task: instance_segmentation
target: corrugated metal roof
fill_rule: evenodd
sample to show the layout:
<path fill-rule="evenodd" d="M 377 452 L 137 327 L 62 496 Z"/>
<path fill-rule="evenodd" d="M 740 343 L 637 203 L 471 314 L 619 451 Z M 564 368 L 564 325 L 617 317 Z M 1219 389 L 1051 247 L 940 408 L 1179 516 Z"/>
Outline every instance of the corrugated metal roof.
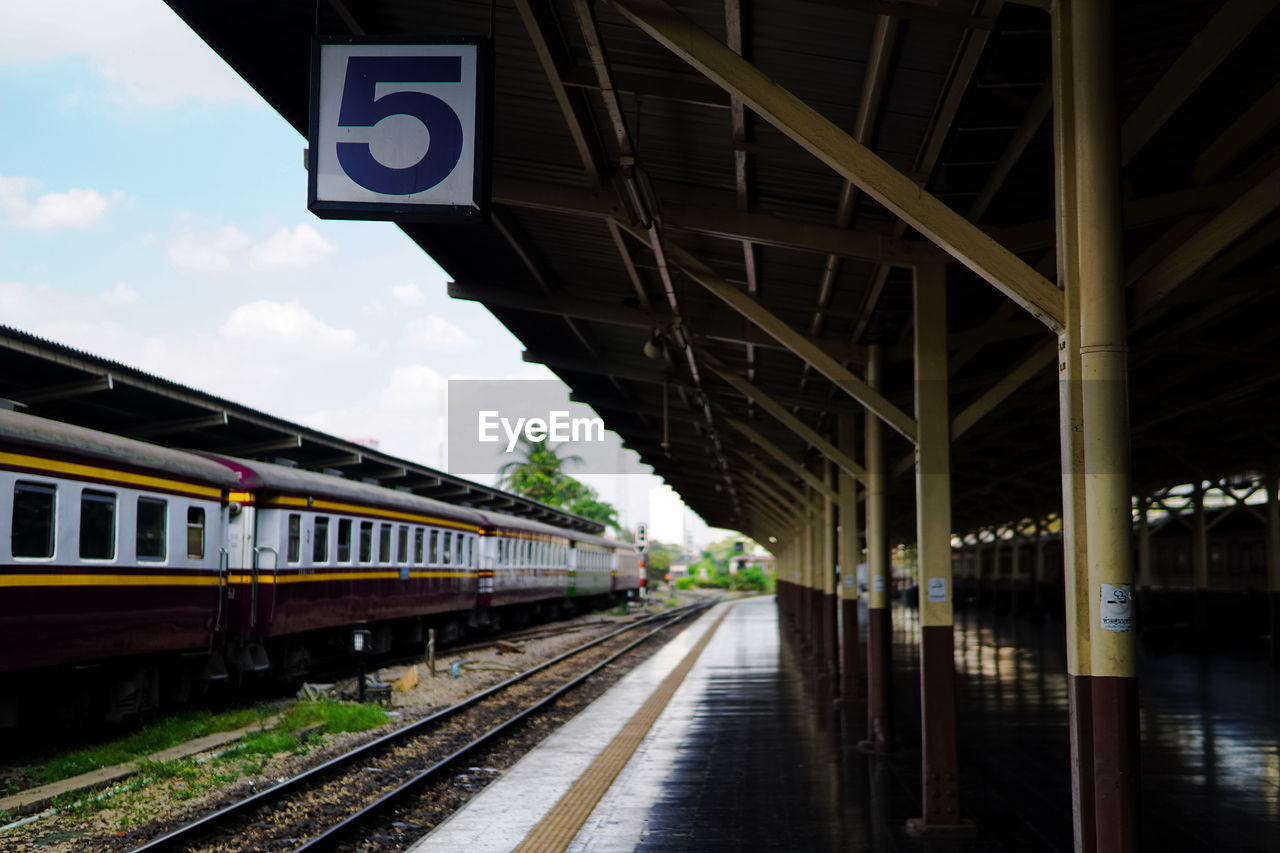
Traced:
<path fill-rule="evenodd" d="M 408 225 L 404 229 L 457 279 L 528 293 L 544 292 L 639 310 L 635 288 L 599 211 L 575 211 L 572 190 L 593 188 L 529 34 L 513 3 L 369 0 L 349 7 L 369 33 L 486 33 L 496 17 L 494 178 L 534 181 L 542 194 L 536 206 L 500 207 L 494 213 L 521 251 L 494 224 L 472 228 Z M 746 446 L 725 417 L 741 417 L 799 459 L 805 443 L 741 398 L 706 368 L 714 359 L 774 394 L 809 424 L 828 432 L 846 397 L 794 356 L 776 348 L 695 337 L 701 387 L 677 352 L 668 363 L 643 358 L 647 329 L 500 307 L 494 313 L 538 355 L 557 361 L 559 373 L 654 464 L 710 523 L 738 527 L 736 456 L 728 455 L 729 471 L 713 450 Z M 1050 18 L 1043 8 L 1015 3 L 902 4 L 889 68 L 869 136 L 872 150 L 962 214 L 968 213 L 1050 75 Z M 844 180 L 748 109 L 743 139 L 736 141 L 729 103 L 682 61 L 603 3 L 591 4 L 636 161 L 654 189 L 657 207 L 731 220 L 741 211 L 785 245 L 805 227 L 820 236 L 835 223 Z M 1280 413 L 1273 361 L 1239 357 L 1240 342 L 1274 340 L 1277 292 L 1241 275 L 1273 276 L 1277 251 L 1262 239 L 1223 274 L 1231 286 L 1190 289 L 1176 306 L 1134 334 L 1132 379 L 1135 478 L 1151 486 L 1185 477 L 1191 459 L 1206 472 L 1222 472 L 1276 452 L 1268 429 Z M 1272 13 L 1177 107 L 1125 170 L 1129 202 L 1153 207 L 1133 216 L 1129 261 L 1188 213 L 1220 210 L 1230 191 L 1205 204 L 1146 200 L 1189 188 L 1196 157 L 1276 81 L 1280 17 Z M 844 130 L 852 129 L 861 99 L 876 21 L 858 2 L 743 3 L 743 51 L 758 67 Z M 959 440 L 954 449 L 953 510 L 958 531 L 1058 503 L 1057 394 L 1052 371 L 1044 371 Z M 306 46 L 313 32 L 343 32 L 343 21 L 325 4 L 272 4 L 169 2 L 297 128 L 306 122 Z M 887 272 L 852 252 L 841 258 L 817 343 L 858 365 L 859 346 L 878 341 L 888 348 L 887 394 L 903 410 L 911 410 L 910 276 L 900 267 Z M 1047 331 L 984 283 L 956 266 L 949 277 L 953 412 L 972 401 L 1046 340 Z M 701 234 L 672 222 L 663 235 L 741 289 L 756 286 L 761 304 L 802 334 L 812 328 L 828 254 L 823 248 L 754 244 L 748 265 L 741 239 Z M 1131 114 L 1221 9 L 1221 2 L 1135 0 L 1118 5 L 1118 99 L 1121 117 Z M 618 198 L 620 221 L 633 225 L 621 182 L 622 152 L 571 0 L 530 0 L 602 178 L 601 197 Z M 979 224 L 1023 235 L 1023 259 L 1052 273 L 1053 153 L 1050 116 L 1016 157 Z M 678 269 L 672 282 L 691 331 L 722 332 L 740 317 Z M 916 238 L 867 195 L 858 192 L 850 232 L 859 237 Z M 1273 125 L 1235 158 L 1215 181 L 1244 175 L 1239 191 L 1269 170 L 1264 157 L 1280 140 Z M 652 304 L 665 313 L 667 303 L 655 256 L 647 242 L 626 235 L 622 241 Z M 681 2 L 674 5 L 718 39 L 726 38 L 725 3 Z M 672 459 L 660 449 L 663 372 L 685 395 L 671 423 Z M 910 520 L 911 483 L 898 480 L 893 518 Z M 1187 339 L 1201 349 L 1193 364 L 1169 353 Z M 890 436 L 890 458 L 908 453 L 906 441 Z M 1213 435 L 1248 431 L 1249 441 L 1214 441 Z M 968 19 L 974 8 L 1000 10 L 995 19 Z M 738 185 L 735 157 L 745 157 L 745 183 Z M 1238 296 L 1229 311 L 1218 298 L 1224 290 Z M 712 424 L 706 424 L 702 400 L 712 403 Z"/>

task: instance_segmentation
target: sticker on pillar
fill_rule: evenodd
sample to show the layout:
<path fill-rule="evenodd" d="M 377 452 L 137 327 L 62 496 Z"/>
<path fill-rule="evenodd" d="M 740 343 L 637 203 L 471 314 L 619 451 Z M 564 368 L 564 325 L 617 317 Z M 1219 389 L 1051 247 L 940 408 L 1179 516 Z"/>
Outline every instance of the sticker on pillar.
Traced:
<path fill-rule="evenodd" d="M 1133 623 L 1133 599 L 1130 584 L 1113 585 L 1104 583 L 1100 585 L 1101 605 L 1100 612 L 1101 628 L 1110 632 L 1125 633 L 1132 631 Z"/>
<path fill-rule="evenodd" d="M 928 578 L 928 591 L 927 595 L 929 603 L 945 603 L 947 600 L 947 583 L 945 578 Z"/>
<path fill-rule="evenodd" d="M 856 578 L 852 575 L 844 575 L 844 586 L 847 588 L 853 588 L 855 584 Z"/>
<path fill-rule="evenodd" d="M 881 593 L 885 591 L 885 577 L 882 575 L 877 575 L 873 577 L 873 590 L 876 592 Z M 944 590 L 944 596 L 945 594 L 945 588 Z"/>

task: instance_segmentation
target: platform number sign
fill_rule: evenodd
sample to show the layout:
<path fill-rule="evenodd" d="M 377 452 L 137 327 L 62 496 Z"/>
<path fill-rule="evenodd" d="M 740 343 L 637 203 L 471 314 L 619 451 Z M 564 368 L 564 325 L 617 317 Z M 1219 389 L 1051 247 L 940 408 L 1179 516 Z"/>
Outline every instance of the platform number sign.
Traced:
<path fill-rule="evenodd" d="M 647 530 L 647 524 L 643 522 L 639 522 L 636 527 L 634 544 L 638 553 L 644 554 L 647 550 L 648 543 Z"/>
<path fill-rule="evenodd" d="M 450 43 L 414 43 L 318 38 L 313 53 L 309 158 L 309 210 L 323 218 L 457 221 L 482 217 L 487 207 L 487 140 L 488 90 L 484 44 L 478 38 Z"/>

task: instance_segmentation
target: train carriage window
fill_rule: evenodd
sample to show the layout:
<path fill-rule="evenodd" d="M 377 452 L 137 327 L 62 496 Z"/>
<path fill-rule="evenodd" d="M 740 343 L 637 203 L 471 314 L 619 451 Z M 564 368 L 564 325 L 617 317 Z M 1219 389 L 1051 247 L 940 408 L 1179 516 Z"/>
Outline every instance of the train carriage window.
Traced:
<path fill-rule="evenodd" d="M 301 514 L 292 513 L 287 516 L 287 553 L 286 560 L 290 563 L 299 563 L 301 556 Z"/>
<path fill-rule="evenodd" d="M 337 540 L 337 561 L 340 563 L 350 563 L 352 556 L 352 532 L 353 522 L 349 519 L 339 519 L 338 523 Z"/>
<path fill-rule="evenodd" d="M 114 493 L 86 490 L 81 494 L 80 509 L 79 542 L 79 556 L 83 559 L 96 559 L 109 560 L 115 557 L 115 519 L 116 497 Z"/>
<path fill-rule="evenodd" d="M 384 523 L 379 526 L 379 536 L 378 563 L 389 563 L 392 559 L 392 524 Z"/>
<path fill-rule="evenodd" d="M 450 530 L 443 533 L 442 558 L 442 562 L 447 565 L 452 563 L 453 541 L 453 534 Z"/>
<path fill-rule="evenodd" d="M 15 557 L 42 558 L 52 557 L 54 552 L 55 509 L 56 487 L 45 484 L 19 481 L 15 483 L 11 527 L 11 554 Z"/>
<path fill-rule="evenodd" d="M 205 540 L 205 510 L 201 507 L 189 506 L 187 512 L 187 558 L 200 559 L 204 558 Z"/>
<path fill-rule="evenodd" d="M 455 536 L 455 564 L 462 566 L 467 565 L 465 558 L 465 537 L 460 533 Z"/>
<path fill-rule="evenodd" d="M 139 497 L 137 504 L 136 554 L 139 559 L 164 560 L 167 553 L 166 533 L 167 521 L 167 501 L 153 498 Z"/>
<path fill-rule="evenodd" d="M 439 557 L 439 531 L 435 530 L 430 530 L 429 557 L 429 565 L 438 565 L 440 560 Z"/>
<path fill-rule="evenodd" d="M 364 563 L 372 562 L 373 532 L 373 523 L 366 521 L 360 523 L 359 538 L 359 562 Z"/>
<path fill-rule="evenodd" d="M 396 562 L 403 563 L 408 560 L 408 527 L 404 525 L 399 525 L 397 529 L 397 539 Z"/>
<path fill-rule="evenodd" d="M 329 542 L 328 544 L 329 522 L 329 517 L 317 517 L 314 521 L 313 556 L 313 563 L 319 564 L 328 562 Z"/>
<path fill-rule="evenodd" d="M 414 532 L 414 543 L 413 560 L 414 564 L 422 565 L 424 559 L 424 547 L 425 531 L 421 528 L 416 528 Z"/>

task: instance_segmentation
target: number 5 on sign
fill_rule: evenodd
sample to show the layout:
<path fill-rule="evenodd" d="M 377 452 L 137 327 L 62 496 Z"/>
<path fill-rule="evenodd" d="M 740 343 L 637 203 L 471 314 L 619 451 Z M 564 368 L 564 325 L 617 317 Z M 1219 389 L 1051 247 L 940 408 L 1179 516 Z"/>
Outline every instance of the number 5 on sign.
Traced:
<path fill-rule="evenodd" d="M 319 39 L 313 53 L 309 167 L 309 209 L 319 217 L 334 218 L 455 221 L 482 216 L 488 206 L 486 185 L 488 89 L 484 45 L 477 40 L 430 44 L 342 39 Z"/>

